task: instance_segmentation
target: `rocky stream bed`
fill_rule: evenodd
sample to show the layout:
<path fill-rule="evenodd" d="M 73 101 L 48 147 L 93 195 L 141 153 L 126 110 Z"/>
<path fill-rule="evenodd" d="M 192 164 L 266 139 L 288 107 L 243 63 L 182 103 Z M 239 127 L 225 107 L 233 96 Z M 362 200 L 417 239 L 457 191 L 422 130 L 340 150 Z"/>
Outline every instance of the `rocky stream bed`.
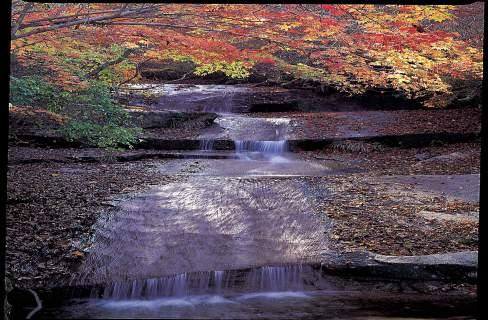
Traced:
<path fill-rule="evenodd" d="M 479 209 L 480 113 L 478 109 L 446 110 L 268 112 L 264 102 L 257 103 L 261 112 L 235 113 L 247 105 L 241 99 L 234 105 L 235 88 L 229 95 L 227 89 L 198 87 L 195 94 L 187 86 L 160 98 L 143 112 L 167 114 L 172 109 L 172 121 L 146 128 L 143 139 L 194 141 L 179 149 L 177 143 L 165 148 L 144 147 L 123 151 L 112 151 L 35 141 L 32 136 L 41 136 L 53 128 L 35 128 L 12 110 L 8 173 L 6 272 L 14 288 L 10 298 L 16 317 L 32 311 L 33 303 L 26 289 L 37 290 L 47 306 L 38 315 L 42 317 L 80 317 L 121 316 L 125 310 L 135 317 L 194 317 L 196 305 L 204 317 L 222 317 L 225 312 L 234 316 L 281 317 L 285 303 L 297 302 L 294 315 L 314 316 L 328 309 L 331 316 L 470 316 L 475 315 Z M 53 301 L 70 286 L 84 288 L 80 298 L 96 297 L 80 305 L 66 300 L 62 307 Z M 380 137 L 409 134 L 435 134 L 421 143 L 392 144 Z M 180 98 L 202 113 L 178 113 Z M 215 290 L 214 295 L 193 297 L 197 279 L 200 293 Z M 389 312 L 385 306 L 391 304 L 410 308 Z M 257 292 L 267 298 L 259 302 L 248 296 Z M 313 149 L 292 141 L 315 141 Z M 446 138 L 446 133 L 460 135 L 463 139 Z M 279 299 L 270 297 L 270 292 L 280 292 Z M 199 108 L 202 97 L 211 102 Z M 351 311 L 340 315 L 341 307 Z M 142 103 L 135 99 L 131 108 Z M 432 302 L 431 310 L 422 306 Z"/>

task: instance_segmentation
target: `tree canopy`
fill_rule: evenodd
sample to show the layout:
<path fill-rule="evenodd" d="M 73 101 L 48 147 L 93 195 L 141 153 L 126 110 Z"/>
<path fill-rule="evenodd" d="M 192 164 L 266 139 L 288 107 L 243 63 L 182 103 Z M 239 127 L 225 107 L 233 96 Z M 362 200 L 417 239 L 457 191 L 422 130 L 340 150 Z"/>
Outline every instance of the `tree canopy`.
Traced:
<path fill-rule="evenodd" d="M 411 99 L 428 95 L 427 106 L 436 105 L 436 95 L 449 94 L 452 80 L 482 79 L 482 28 L 475 32 L 452 28 L 453 23 L 473 14 L 464 6 L 440 5 L 397 5 L 237 4 L 48 4 L 13 1 L 11 50 L 16 61 L 23 66 L 42 66 L 47 69 L 46 76 L 66 87 L 81 86 L 89 79 L 98 78 L 114 86 L 139 78 L 139 65 L 143 62 L 153 60 L 191 61 L 197 65 L 195 73 L 203 75 L 220 71 L 233 78 L 242 79 L 248 77 L 253 67 L 259 64 L 267 64 L 297 78 L 312 79 L 346 92 L 354 94 L 370 89 L 403 91 Z"/>

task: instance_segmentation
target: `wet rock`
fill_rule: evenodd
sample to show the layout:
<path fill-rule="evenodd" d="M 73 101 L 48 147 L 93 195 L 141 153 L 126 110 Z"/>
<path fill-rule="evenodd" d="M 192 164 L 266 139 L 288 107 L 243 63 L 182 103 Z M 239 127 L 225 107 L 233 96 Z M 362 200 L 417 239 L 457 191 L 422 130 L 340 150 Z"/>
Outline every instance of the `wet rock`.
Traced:
<path fill-rule="evenodd" d="M 426 152 L 422 152 L 424 153 L 420 153 L 415 155 L 415 159 L 418 161 L 421 161 L 426 160 L 433 157 L 430 153 Z"/>
<path fill-rule="evenodd" d="M 349 252 L 323 252 L 322 271 L 327 274 L 372 278 L 377 278 L 415 280 L 463 281 L 470 282 L 476 281 L 477 270 L 478 262 L 477 251 L 470 251 L 441 254 L 424 255 L 414 256 L 391 256 L 376 254 L 366 251 L 361 250 Z"/>
<path fill-rule="evenodd" d="M 299 102 L 297 101 L 292 101 L 288 102 L 278 102 L 258 103 L 252 104 L 249 110 L 249 112 L 284 112 L 299 111 Z"/>
<path fill-rule="evenodd" d="M 464 252 L 459 252 L 442 254 L 438 254 L 415 256 L 395 256 L 375 255 L 374 260 L 381 263 L 398 264 L 409 264 L 432 265 L 456 265 L 470 267 L 477 267 L 478 263 L 478 251 L 466 251 Z"/>
<path fill-rule="evenodd" d="M 129 111 L 136 124 L 145 129 L 154 128 L 166 128 L 189 127 L 196 127 L 198 128 L 210 126 L 217 117 L 217 114 L 204 112 L 205 113 L 197 112 L 182 112 L 160 111 L 147 111 L 143 112 L 135 111 Z"/>
<path fill-rule="evenodd" d="M 452 162 L 462 160 L 471 157 L 471 154 L 467 153 L 455 152 L 452 153 L 438 156 L 431 156 L 429 155 L 425 157 L 420 157 L 420 158 L 416 156 L 417 160 L 418 160 L 422 161 L 417 164 L 417 166 L 430 163 L 437 162 Z"/>

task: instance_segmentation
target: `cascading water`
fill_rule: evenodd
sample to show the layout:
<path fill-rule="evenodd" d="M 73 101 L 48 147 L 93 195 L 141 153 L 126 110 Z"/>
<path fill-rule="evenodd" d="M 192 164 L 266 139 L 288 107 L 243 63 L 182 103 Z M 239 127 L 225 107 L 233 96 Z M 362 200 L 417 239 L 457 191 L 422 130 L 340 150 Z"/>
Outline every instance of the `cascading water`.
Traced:
<path fill-rule="evenodd" d="M 217 291 L 218 291 L 219 293 L 222 288 L 223 281 L 224 277 L 224 271 L 214 271 L 215 286 Z"/>
<path fill-rule="evenodd" d="M 205 140 L 200 140 L 200 150 L 203 151 L 213 151 L 214 140 L 210 140 L 204 139 Z"/>
<path fill-rule="evenodd" d="M 212 112 L 216 112 L 220 114 L 220 115 L 230 113 L 233 107 L 233 99 L 236 92 L 230 89 L 226 89 L 228 90 L 221 93 L 221 102 L 217 105 L 213 104 L 207 105 L 206 104 L 203 111 Z M 210 128 L 205 133 L 199 136 L 200 142 L 200 151 L 207 152 L 214 151 L 214 142 L 218 137 L 219 131 L 213 132 L 216 129 Z"/>
<path fill-rule="evenodd" d="M 249 89 L 244 86 L 222 85 L 200 85 L 178 84 L 133 84 L 126 87 L 130 89 L 145 89 L 145 91 L 159 97 L 159 101 L 154 103 L 154 107 L 160 109 L 178 111 L 217 112 L 240 112 L 247 108 L 246 99 L 249 94 Z M 137 97 L 131 97 L 130 104 L 133 105 L 147 104 L 143 98 Z M 128 95 L 126 91 L 122 91 L 123 94 Z"/>
<path fill-rule="evenodd" d="M 183 273 L 164 277 L 140 280 L 112 282 L 100 291 L 98 288 L 92 290 L 91 296 L 97 298 L 121 300 L 134 299 L 155 299 L 163 297 L 178 297 L 214 293 L 220 293 L 228 291 L 235 292 L 268 292 L 291 291 L 299 291 L 304 289 L 307 277 L 314 273 L 310 266 L 294 265 L 286 266 L 266 266 L 244 270 L 233 270 Z"/>
<path fill-rule="evenodd" d="M 235 150 L 237 155 L 239 159 L 244 160 L 264 160 L 269 161 L 273 163 L 285 163 L 289 161 L 288 159 L 282 156 L 284 152 L 286 152 L 288 148 L 287 140 L 271 141 L 248 141 L 234 140 Z"/>
<path fill-rule="evenodd" d="M 220 160 L 212 160 L 212 165 L 202 166 L 203 177 L 190 170 L 196 162 L 161 164 L 164 175 L 181 167 L 182 176 L 175 177 L 175 182 L 164 184 L 121 203 L 117 212 L 99 221 L 90 252 L 80 269 L 79 279 L 73 283 L 79 285 L 83 292 L 67 302 L 61 311 L 58 304 L 49 311 L 48 298 L 39 318 L 202 318 L 259 319 L 308 318 L 355 318 L 357 306 L 344 304 L 344 296 L 333 297 L 343 288 L 344 280 L 335 281 L 303 263 L 315 264 L 323 259 L 322 251 L 329 246 L 324 235 L 324 226 L 329 228 L 332 223 L 314 209 L 312 194 L 316 193 L 315 183 L 313 192 L 307 192 L 308 179 L 293 179 L 290 175 L 303 175 L 306 161 L 299 162 L 284 153 L 288 150 L 287 135 L 290 120 L 283 118 L 268 118 L 222 113 L 216 121 L 220 128 L 217 132 L 200 135 L 202 151 L 213 150 L 213 141 L 228 139 L 235 141 L 236 152 L 242 159 L 263 161 L 228 161 L 233 168 L 229 170 Z M 164 106 L 170 106 L 176 110 L 212 110 L 216 112 L 231 112 L 238 109 L 233 98 L 218 93 L 229 88 L 194 86 L 169 86 Z M 306 169 L 323 175 L 325 169 L 320 166 Z M 372 292 L 360 292 L 358 301 L 364 305 L 363 298 Z M 86 289 L 95 286 L 88 299 L 77 299 L 88 294 Z M 446 306 L 443 302 L 438 309 L 445 315 Z M 367 310 L 358 316 L 376 315 Z M 281 266 L 270 266 L 277 263 L 288 264 Z"/>
<path fill-rule="evenodd" d="M 298 183 L 288 180 L 256 178 L 252 175 L 264 175 L 287 172 L 293 165 L 281 163 L 291 161 L 285 154 L 288 150 L 287 135 L 290 120 L 283 118 L 263 118 L 223 113 L 215 120 L 218 130 L 211 128 L 199 136 L 201 152 L 214 150 L 214 141 L 233 140 L 238 157 L 243 161 L 231 163 L 240 167 L 237 179 L 234 172 L 228 176 L 196 176 L 163 185 L 121 204 L 117 213 L 108 221 L 100 221 L 92 248 L 74 283 L 84 287 L 93 287 L 87 306 L 96 317 L 102 315 L 127 316 L 126 310 L 132 310 L 137 317 L 171 316 L 168 305 L 193 306 L 201 300 L 209 304 L 225 302 L 231 305 L 246 306 L 251 300 L 268 295 L 273 299 L 295 297 L 302 298 L 317 289 L 309 279 L 318 279 L 311 267 L 299 263 L 316 263 L 324 246 L 321 227 Z M 232 92 L 219 101 L 222 108 L 216 112 L 229 112 L 234 110 Z M 207 103 L 217 97 L 203 95 L 188 100 L 198 108 L 204 108 L 197 103 L 203 102 L 217 109 L 218 104 L 212 105 Z M 246 318 L 245 313 L 238 313 L 235 318 Z M 209 168 L 203 173 L 212 173 L 213 168 Z M 81 308 L 81 316 L 88 314 Z M 186 313 L 176 315 L 185 318 Z M 76 306 L 69 311 L 77 312 Z M 283 266 L 271 266 L 278 263 Z"/>
<path fill-rule="evenodd" d="M 251 288 L 257 288 L 262 291 L 279 291 L 302 290 L 304 286 L 304 281 L 303 266 L 299 265 L 294 265 L 290 266 L 279 267 L 269 266 L 264 266 L 253 270 L 248 277 L 248 286 Z M 306 271 L 310 271 L 308 267 Z"/>
<path fill-rule="evenodd" d="M 246 121 L 255 121 L 255 126 L 259 128 L 255 134 L 251 134 L 242 127 L 242 132 L 239 132 L 239 137 L 253 138 L 255 139 L 244 140 L 239 138 L 235 139 L 234 138 L 235 150 L 240 159 L 248 160 L 253 159 L 252 154 L 258 154 L 262 158 L 273 161 L 277 160 L 281 160 L 285 161 L 285 158 L 280 155 L 288 151 L 288 144 L 285 138 L 289 123 L 289 119 L 274 118 L 270 119 L 254 119 L 250 118 Z"/>
<path fill-rule="evenodd" d="M 273 141 L 244 141 L 236 140 L 235 142 L 234 140 L 236 153 L 251 152 L 275 153 L 282 153 L 287 151 L 287 140 Z"/>

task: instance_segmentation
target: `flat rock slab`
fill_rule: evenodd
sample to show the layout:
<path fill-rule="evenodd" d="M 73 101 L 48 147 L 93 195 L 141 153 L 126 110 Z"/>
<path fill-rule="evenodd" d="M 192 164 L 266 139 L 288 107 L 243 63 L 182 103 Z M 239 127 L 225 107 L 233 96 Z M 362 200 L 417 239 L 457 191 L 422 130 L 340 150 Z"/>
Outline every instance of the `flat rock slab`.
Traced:
<path fill-rule="evenodd" d="M 413 186 L 413 192 L 418 192 L 433 195 L 441 195 L 450 198 L 474 203 L 479 202 L 480 190 L 480 174 L 468 174 L 466 175 L 422 175 L 400 176 L 389 176 L 379 177 L 378 180 L 384 183 L 390 183 Z"/>
<path fill-rule="evenodd" d="M 151 150 L 133 151 L 109 151 L 101 149 L 49 149 L 13 147 L 9 151 L 9 165 L 16 165 L 34 163 L 96 163 L 123 162 L 153 159 L 239 159 L 236 154 L 228 152 L 175 151 L 155 151 Z"/>
<path fill-rule="evenodd" d="M 129 114 L 132 118 L 134 123 L 144 129 L 153 128 L 166 128 L 189 127 L 194 127 L 197 129 L 211 125 L 218 114 L 205 112 L 183 112 L 161 111 L 134 111 L 129 109 Z"/>
<path fill-rule="evenodd" d="M 287 133 L 290 120 L 286 118 L 273 118 L 269 117 L 265 118 L 255 118 L 242 115 L 222 115 L 214 121 L 224 130 L 213 138 L 218 139 L 222 139 L 256 141 L 270 141 L 283 140 L 287 139 Z"/>
<path fill-rule="evenodd" d="M 143 89 L 146 94 L 153 95 L 152 101 L 146 101 L 146 99 L 135 91 L 136 94 L 127 96 L 130 105 L 145 105 L 146 108 L 154 110 L 188 111 L 205 112 L 217 112 L 244 111 L 248 108 L 249 100 L 253 94 L 249 88 L 244 86 L 226 85 L 200 85 L 166 84 L 139 84 L 128 86 L 134 89 Z"/>
<path fill-rule="evenodd" d="M 424 210 L 418 213 L 424 218 L 430 220 L 442 220 L 456 222 L 479 222 L 479 213 L 477 212 L 463 212 L 463 214 L 448 214 Z"/>
<path fill-rule="evenodd" d="M 375 262 L 394 264 L 410 264 L 433 265 L 459 265 L 473 267 L 477 267 L 478 263 L 478 251 L 466 251 L 464 252 L 457 252 L 442 254 L 438 254 L 415 256 L 397 256 L 375 255 L 374 258 Z"/>
<path fill-rule="evenodd" d="M 322 272 L 326 274 L 349 276 L 372 279 L 373 278 L 422 281 L 440 280 L 445 281 L 466 281 L 471 283 L 475 282 L 477 278 L 478 262 L 478 251 L 467 251 L 415 256 L 392 256 L 376 254 L 368 251 L 361 250 L 349 252 L 330 251 L 326 250 L 322 253 L 323 261 L 321 267 Z"/>
<path fill-rule="evenodd" d="M 465 251 L 426 255 L 408 256 L 396 256 L 376 254 L 368 251 L 361 250 L 348 252 L 343 252 L 330 250 L 326 250 L 321 253 L 323 258 L 324 264 L 330 267 L 336 267 L 346 265 L 356 267 L 374 266 L 379 264 L 402 265 L 427 265 L 431 266 L 448 265 L 454 265 L 468 267 L 478 267 L 478 251 Z"/>

